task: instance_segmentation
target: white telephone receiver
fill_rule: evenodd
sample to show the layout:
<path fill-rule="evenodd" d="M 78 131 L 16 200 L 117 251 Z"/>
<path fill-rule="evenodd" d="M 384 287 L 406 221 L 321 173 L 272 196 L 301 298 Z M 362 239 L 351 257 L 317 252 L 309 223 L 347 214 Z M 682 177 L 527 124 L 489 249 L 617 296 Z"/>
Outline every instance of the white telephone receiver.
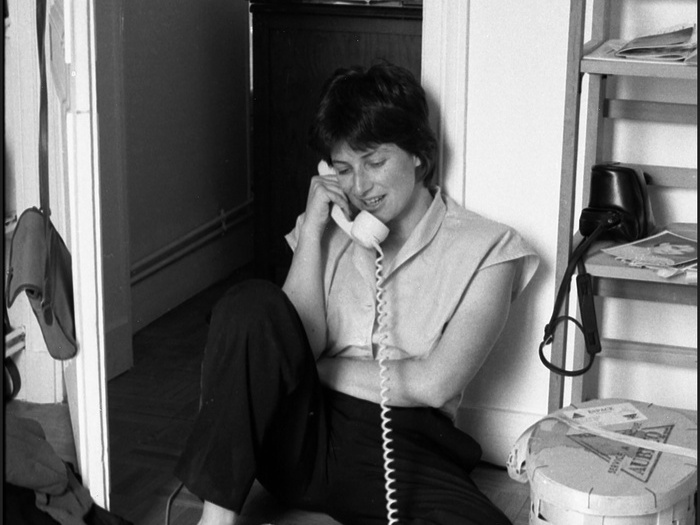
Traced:
<path fill-rule="evenodd" d="M 331 211 L 331 216 L 340 227 L 356 242 L 366 248 L 374 248 L 382 242 L 389 235 L 389 229 L 380 221 L 370 213 L 366 211 L 361 211 L 352 223 L 348 220 L 339 206 L 333 205 Z"/>
<path fill-rule="evenodd" d="M 335 222 L 356 242 L 366 248 L 374 248 L 386 239 L 389 233 L 389 228 L 367 211 L 361 211 L 352 222 L 347 219 L 339 206 L 333 205 L 331 211 L 331 215 Z M 323 160 L 318 163 L 318 173 L 321 175 L 330 175 L 335 174 L 334 170 Z"/>

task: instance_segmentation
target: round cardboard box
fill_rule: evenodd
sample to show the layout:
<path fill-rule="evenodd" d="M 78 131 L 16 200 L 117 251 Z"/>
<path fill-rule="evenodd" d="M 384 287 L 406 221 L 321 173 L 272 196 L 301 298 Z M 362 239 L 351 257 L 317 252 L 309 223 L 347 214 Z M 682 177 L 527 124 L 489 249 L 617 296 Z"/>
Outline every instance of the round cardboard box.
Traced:
<path fill-rule="evenodd" d="M 542 420 L 534 427 L 528 442 L 526 461 L 532 501 L 530 521 L 531 525 L 549 524 L 558 525 L 679 525 L 695 523 L 695 509 L 694 496 L 697 489 L 697 461 L 690 457 L 630 445 L 573 428 L 564 419 L 638 438 L 697 450 L 697 423 L 676 410 L 640 402 L 621 399 L 605 399 L 591 401 L 562 409 Z"/>

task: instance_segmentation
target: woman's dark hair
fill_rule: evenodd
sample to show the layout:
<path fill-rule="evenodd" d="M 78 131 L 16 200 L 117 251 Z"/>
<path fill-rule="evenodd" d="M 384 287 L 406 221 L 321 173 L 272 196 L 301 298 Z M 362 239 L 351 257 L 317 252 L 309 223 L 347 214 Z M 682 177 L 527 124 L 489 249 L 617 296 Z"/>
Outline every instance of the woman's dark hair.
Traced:
<path fill-rule="evenodd" d="M 324 160 L 330 163 L 331 149 L 343 140 L 353 149 L 361 151 L 385 143 L 392 143 L 420 159 L 422 168 L 417 175 L 426 187 L 430 185 L 434 176 L 437 150 L 437 141 L 428 121 L 428 107 L 424 90 L 409 70 L 385 62 L 366 69 L 359 66 L 338 69 L 324 84 L 319 105 L 309 135 L 310 146 L 321 154 Z"/>

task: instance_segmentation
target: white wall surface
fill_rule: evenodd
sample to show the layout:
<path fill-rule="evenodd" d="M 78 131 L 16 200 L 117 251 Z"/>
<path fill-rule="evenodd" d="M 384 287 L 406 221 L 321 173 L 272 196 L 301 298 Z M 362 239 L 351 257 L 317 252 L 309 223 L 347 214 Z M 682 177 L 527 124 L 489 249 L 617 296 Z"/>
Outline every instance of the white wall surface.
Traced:
<path fill-rule="evenodd" d="M 498 2 L 471 2 L 469 29 L 465 197 L 465 207 L 515 227 L 533 246 L 542 258 L 540 268 L 525 300 L 515 303 L 508 330 L 485 367 L 484 372 L 468 391 L 468 403 L 529 412 L 545 411 L 548 392 L 548 374 L 537 358 L 537 350 L 544 325 L 551 313 L 553 272 L 556 248 L 563 124 L 569 8 L 566 2 L 553 0 L 524 3 Z"/>
<path fill-rule="evenodd" d="M 447 192 L 470 209 L 516 228 L 541 256 L 540 268 L 526 291 L 513 305 L 505 331 L 481 371 L 466 391 L 458 423 L 481 443 L 486 460 L 503 465 L 510 448 L 521 432 L 547 412 L 549 373 L 539 361 L 537 351 L 544 325 L 550 317 L 554 295 L 554 278 L 559 206 L 559 186 L 562 155 L 569 3 L 556 0 L 532 2 L 442 0 L 424 3 L 423 58 L 423 82 L 441 114 L 438 125 L 443 143 L 447 145 L 444 186 Z"/>
<path fill-rule="evenodd" d="M 36 28 L 35 3 L 21 0 L 8 0 L 10 22 L 5 31 L 4 67 L 5 75 L 5 135 L 4 139 L 5 155 L 5 187 L 11 189 L 4 197 L 5 215 L 19 215 L 27 208 L 39 205 L 38 163 L 39 93 L 39 71 Z M 14 357 L 22 379 L 22 384 L 18 399 L 41 403 L 52 403 L 63 401 L 63 384 L 62 365 L 50 357 L 39 328 L 25 295 L 21 293 L 9 311 L 10 320 L 13 328 L 25 327 L 26 335 L 26 348 Z M 63 196 L 53 184 L 51 190 L 52 222 L 67 241 L 64 221 Z M 49 102 L 54 90 L 49 75 Z"/>
<path fill-rule="evenodd" d="M 514 304 L 506 330 L 479 375 L 467 389 L 458 423 L 483 445 L 485 459 L 502 465 L 517 435 L 547 411 L 549 374 L 536 355 L 544 326 L 550 317 L 555 291 L 554 273 L 560 193 L 569 2 L 542 0 L 532 2 L 440 0 L 424 3 L 423 82 L 440 114 L 437 123 L 448 159 L 444 186 L 448 193 L 471 209 L 517 228 L 541 256 L 541 265 L 527 292 Z M 644 363 L 615 362 L 609 359 L 602 363 L 599 376 L 588 380 L 593 397 L 629 397 L 682 408 L 697 408 L 697 370 Z M 610 153 L 621 161 L 697 167 L 696 129 L 688 127 L 644 130 L 643 142 L 632 134 L 640 124 L 627 122 L 617 134 Z M 685 307 L 660 310 L 657 305 L 606 305 L 601 314 L 604 331 L 629 330 L 644 334 L 650 318 L 665 323 L 663 331 L 650 330 L 666 344 L 696 346 L 697 332 L 696 309 Z M 625 0 L 615 4 L 613 26 L 618 26 L 622 38 L 630 38 L 696 17 L 696 0 L 646 1 Z M 696 192 L 654 195 L 659 220 L 697 222 Z M 621 85 L 617 89 L 636 89 L 667 96 L 670 89 L 681 103 L 697 100 L 696 82 L 666 87 L 644 80 L 642 87 Z M 637 321 L 627 321 L 633 308 Z"/>

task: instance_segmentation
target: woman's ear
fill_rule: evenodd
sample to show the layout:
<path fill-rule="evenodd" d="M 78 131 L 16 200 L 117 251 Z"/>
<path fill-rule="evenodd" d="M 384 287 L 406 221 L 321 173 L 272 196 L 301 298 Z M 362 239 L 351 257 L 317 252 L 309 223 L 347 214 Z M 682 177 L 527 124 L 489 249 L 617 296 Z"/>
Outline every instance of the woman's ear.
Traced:
<path fill-rule="evenodd" d="M 414 163 L 415 175 L 416 182 L 424 181 L 426 174 L 426 168 L 423 163 L 420 157 L 414 154 L 413 159 Z"/>

